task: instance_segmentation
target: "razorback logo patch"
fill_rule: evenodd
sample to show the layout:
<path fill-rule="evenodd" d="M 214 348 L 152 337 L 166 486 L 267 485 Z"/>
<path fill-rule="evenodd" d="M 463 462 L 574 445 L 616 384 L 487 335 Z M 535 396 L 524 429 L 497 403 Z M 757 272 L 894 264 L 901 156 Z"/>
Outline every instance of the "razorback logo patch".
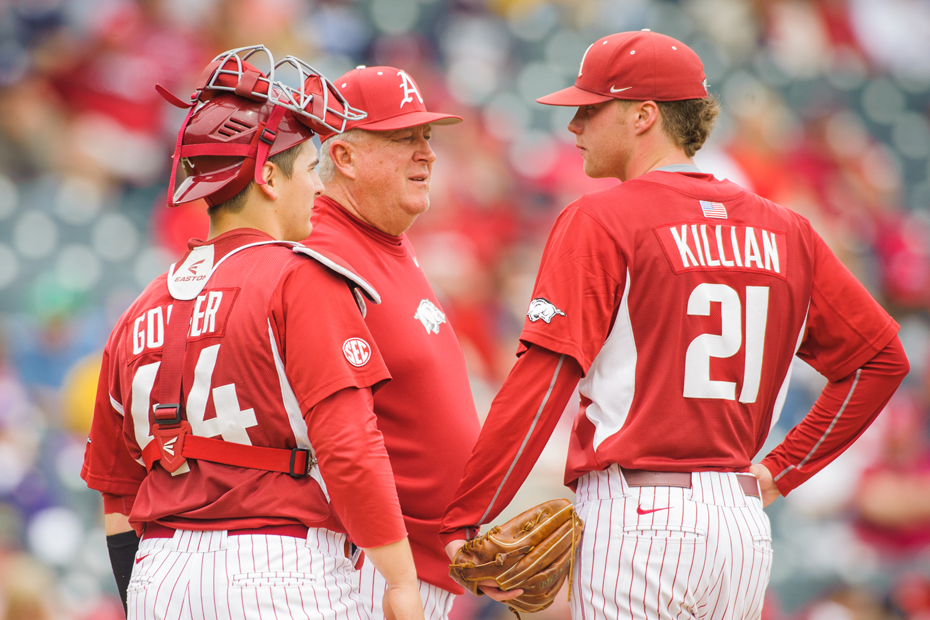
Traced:
<path fill-rule="evenodd" d="M 438 334 L 441 324 L 446 323 L 446 317 L 444 313 L 429 300 L 423 299 L 419 304 L 416 312 L 414 318 L 420 321 L 428 333 Z"/>
<path fill-rule="evenodd" d="M 559 309 L 551 302 L 543 298 L 534 298 L 530 303 L 527 316 L 531 322 L 535 322 L 541 319 L 548 324 L 556 316 L 560 315 L 565 317 L 565 313 Z"/>

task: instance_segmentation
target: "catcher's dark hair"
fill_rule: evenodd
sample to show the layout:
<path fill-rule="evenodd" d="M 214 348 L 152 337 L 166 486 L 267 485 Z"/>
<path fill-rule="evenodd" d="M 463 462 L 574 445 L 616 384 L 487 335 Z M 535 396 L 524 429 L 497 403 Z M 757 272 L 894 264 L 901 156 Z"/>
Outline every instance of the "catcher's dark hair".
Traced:
<path fill-rule="evenodd" d="M 694 99 L 666 102 L 656 102 L 662 117 L 662 127 L 664 132 L 673 142 L 677 146 L 682 148 L 688 157 L 692 157 L 703 145 L 713 129 L 717 117 L 720 111 L 720 105 L 711 93 L 707 99 Z"/>
<path fill-rule="evenodd" d="M 279 168 L 286 178 L 290 179 L 293 176 L 295 163 L 306 143 L 306 140 L 288 149 L 269 157 L 267 161 L 273 163 Z M 228 200 L 218 205 L 208 207 L 207 213 L 211 215 L 222 209 L 233 214 L 240 211 L 245 207 L 247 193 L 254 184 L 254 179 L 240 192 Z"/>

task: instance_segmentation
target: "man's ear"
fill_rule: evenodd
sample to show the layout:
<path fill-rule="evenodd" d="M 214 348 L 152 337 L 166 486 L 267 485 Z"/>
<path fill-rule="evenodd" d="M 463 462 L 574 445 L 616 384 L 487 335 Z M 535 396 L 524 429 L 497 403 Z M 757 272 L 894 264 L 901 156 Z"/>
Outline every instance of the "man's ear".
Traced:
<path fill-rule="evenodd" d="M 657 104 L 653 101 L 642 101 L 636 107 L 637 114 L 634 122 L 637 135 L 642 133 L 648 130 L 659 121 L 659 110 Z"/>
<path fill-rule="evenodd" d="M 257 186 L 265 195 L 268 199 L 275 200 L 278 196 L 276 185 L 281 175 L 280 171 L 276 165 L 270 161 L 266 161 L 263 165 L 262 169 L 262 173 L 265 183 Z"/>
<path fill-rule="evenodd" d="M 356 178 L 356 168 L 357 160 L 354 145 L 346 141 L 335 139 L 329 145 L 329 156 L 334 166 L 339 172 L 343 176 L 353 180 Z"/>

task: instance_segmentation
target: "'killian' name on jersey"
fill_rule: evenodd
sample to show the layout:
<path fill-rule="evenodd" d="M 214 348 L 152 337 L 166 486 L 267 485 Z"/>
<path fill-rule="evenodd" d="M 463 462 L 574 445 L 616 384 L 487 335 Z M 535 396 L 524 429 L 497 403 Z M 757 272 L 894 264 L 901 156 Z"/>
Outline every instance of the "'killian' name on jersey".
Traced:
<path fill-rule="evenodd" d="M 787 245 L 785 233 L 740 225 L 681 223 L 655 227 L 654 231 L 660 242 L 673 271 L 677 274 L 687 271 L 732 270 L 759 272 L 785 279 L 787 271 Z"/>

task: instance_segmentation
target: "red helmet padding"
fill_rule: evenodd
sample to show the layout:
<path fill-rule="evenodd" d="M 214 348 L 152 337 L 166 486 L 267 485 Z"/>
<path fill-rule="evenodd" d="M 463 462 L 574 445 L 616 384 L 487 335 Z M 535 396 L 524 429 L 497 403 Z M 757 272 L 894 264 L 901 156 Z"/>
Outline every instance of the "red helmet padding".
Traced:
<path fill-rule="evenodd" d="M 254 179 L 256 158 L 261 155 L 259 147 L 266 144 L 266 159 L 311 138 L 315 133 L 289 110 L 266 101 L 255 101 L 230 93 L 223 93 L 212 98 L 194 113 L 185 129 L 179 152 L 179 157 L 188 158 L 191 174 L 183 181 L 174 194 L 174 205 L 202 198 L 211 204 L 218 204 L 238 194 Z M 270 118 L 275 113 L 282 115 L 275 131 L 273 142 L 269 145 L 260 139 Z"/>
<path fill-rule="evenodd" d="M 254 170 L 254 160 L 250 160 L 251 165 L 245 165 L 241 159 L 222 157 L 198 157 L 196 163 L 192 162 L 188 175 L 180 185 L 175 193 L 175 205 L 195 201 L 197 196 L 203 197 L 207 204 L 211 206 L 224 202 L 243 190 L 239 183 L 232 183 L 244 169 Z"/>

